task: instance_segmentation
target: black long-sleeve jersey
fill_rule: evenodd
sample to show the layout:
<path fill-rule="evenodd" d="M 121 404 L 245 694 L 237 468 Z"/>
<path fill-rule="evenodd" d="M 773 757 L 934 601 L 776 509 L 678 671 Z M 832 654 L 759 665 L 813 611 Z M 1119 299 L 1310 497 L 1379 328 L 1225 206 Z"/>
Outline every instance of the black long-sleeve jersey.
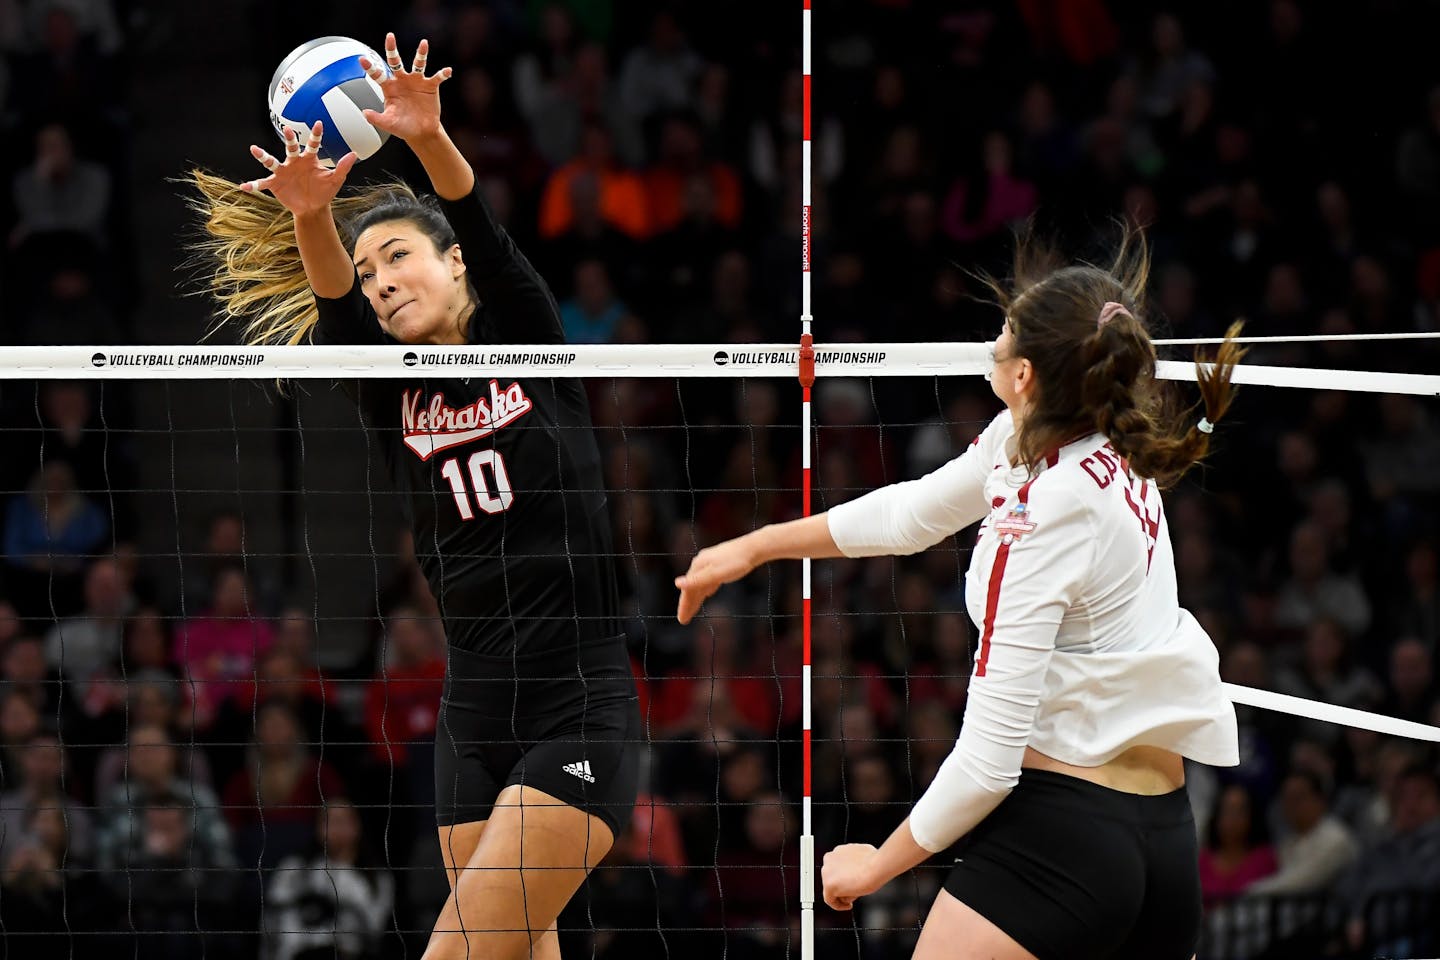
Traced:
<path fill-rule="evenodd" d="M 584 389 L 578 379 L 419 377 L 403 380 L 361 380 L 348 387 L 366 429 L 372 431 L 403 498 L 419 561 L 439 606 L 450 645 L 485 656 L 528 656 L 618 637 L 618 594 L 601 464 Z M 565 337 L 556 302 L 546 284 L 493 216 L 476 188 L 468 198 L 441 203 L 458 239 L 468 273 L 483 302 L 469 324 L 471 344 L 564 344 Z M 336 344 L 397 343 L 383 331 L 358 282 L 340 299 L 315 298 L 319 312 L 315 341 Z M 431 347 L 426 352 L 461 354 L 482 351 Z"/>

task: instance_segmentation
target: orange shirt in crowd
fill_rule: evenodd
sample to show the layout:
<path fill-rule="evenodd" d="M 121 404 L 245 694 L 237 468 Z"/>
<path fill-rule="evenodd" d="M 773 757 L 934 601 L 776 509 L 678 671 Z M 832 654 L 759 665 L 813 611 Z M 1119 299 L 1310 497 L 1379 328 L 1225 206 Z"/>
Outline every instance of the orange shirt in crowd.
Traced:
<path fill-rule="evenodd" d="M 685 216 L 685 197 L 686 183 L 690 175 L 661 165 L 644 174 L 644 187 L 648 205 L 652 233 L 662 233 L 678 226 Z M 733 170 L 723 163 L 716 162 L 708 165 L 707 171 L 714 191 L 715 219 L 725 227 L 733 229 L 739 227 L 743 211 L 743 194 L 740 179 Z"/>
<path fill-rule="evenodd" d="M 601 217 L 612 227 L 632 238 L 643 241 L 653 230 L 648 212 L 645 186 L 636 174 L 617 167 L 609 167 L 598 172 Z M 542 195 L 539 219 L 539 233 L 543 239 L 552 239 L 566 233 L 574 224 L 574 211 L 571 199 L 571 185 L 574 177 L 593 170 L 585 160 L 577 159 L 557 169 L 548 180 Z"/>

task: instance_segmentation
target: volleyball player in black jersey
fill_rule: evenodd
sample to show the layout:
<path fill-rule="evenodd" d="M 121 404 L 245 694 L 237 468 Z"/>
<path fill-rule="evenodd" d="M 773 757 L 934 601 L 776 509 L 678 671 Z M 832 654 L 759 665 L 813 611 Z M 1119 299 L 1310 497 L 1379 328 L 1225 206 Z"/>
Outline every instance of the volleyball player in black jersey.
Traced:
<path fill-rule="evenodd" d="M 554 923 L 559 912 L 629 820 L 637 786 L 641 735 L 635 690 L 617 618 L 618 600 L 600 461 L 582 385 L 575 379 L 417 377 L 399 381 L 360 381 L 349 389 L 403 496 L 422 566 L 443 617 L 449 664 L 436 741 L 437 823 L 452 890 L 423 958 L 559 957 Z M 557 306 L 547 286 L 493 216 L 478 192 L 474 173 L 441 126 L 438 88 L 450 69 L 426 78 L 423 40 L 410 71 L 404 70 L 391 33 L 385 47 L 393 78 L 365 63 L 385 94 L 384 113 L 366 112 L 373 125 L 406 141 L 425 169 L 438 200 L 427 201 L 398 186 L 339 196 L 354 154 L 327 170 L 318 163 L 319 123 L 305 146 L 288 134 L 284 161 L 251 147 L 270 175 L 238 186 L 197 171 L 192 176 L 209 234 L 200 247 L 217 265 L 213 282 L 226 317 L 244 320 L 250 341 L 436 345 L 565 342 Z"/>

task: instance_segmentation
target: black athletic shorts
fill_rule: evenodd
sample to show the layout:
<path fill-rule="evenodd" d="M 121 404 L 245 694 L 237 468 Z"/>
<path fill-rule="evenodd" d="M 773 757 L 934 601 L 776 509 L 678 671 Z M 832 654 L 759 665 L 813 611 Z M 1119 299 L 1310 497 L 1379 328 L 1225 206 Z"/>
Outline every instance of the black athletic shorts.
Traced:
<path fill-rule="evenodd" d="M 1059 773 L 1026 769 L 1014 791 L 962 842 L 957 862 L 944 889 L 995 924 L 1039 959 L 1131 958 L 1149 960 L 1189 960 L 1195 952 L 1202 922 L 1196 829 L 1186 789 L 1155 797 L 1127 794 Z"/>
<path fill-rule="evenodd" d="M 512 783 L 531 787 L 602 819 L 617 839 L 629 821 L 637 793 L 641 752 L 645 745 L 632 673 L 622 640 L 609 641 L 527 657 L 489 657 L 450 647 L 448 671 L 437 725 L 435 766 L 437 823 L 442 826 L 489 819 L 498 794 Z"/>

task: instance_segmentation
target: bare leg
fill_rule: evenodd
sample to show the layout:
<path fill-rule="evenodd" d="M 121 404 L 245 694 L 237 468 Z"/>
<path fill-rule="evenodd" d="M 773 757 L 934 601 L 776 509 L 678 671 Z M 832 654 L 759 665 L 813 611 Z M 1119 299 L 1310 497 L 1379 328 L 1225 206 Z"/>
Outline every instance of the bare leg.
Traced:
<path fill-rule="evenodd" d="M 535 789 L 514 785 L 503 790 L 488 821 L 442 830 L 441 844 L 453 888 L 421 960 L 560 960 L 555 919 L 589 872 L 610 850 L 614 838 L 603 821 Z M 469 860 L 459 858 L 472 843 Z"/>

